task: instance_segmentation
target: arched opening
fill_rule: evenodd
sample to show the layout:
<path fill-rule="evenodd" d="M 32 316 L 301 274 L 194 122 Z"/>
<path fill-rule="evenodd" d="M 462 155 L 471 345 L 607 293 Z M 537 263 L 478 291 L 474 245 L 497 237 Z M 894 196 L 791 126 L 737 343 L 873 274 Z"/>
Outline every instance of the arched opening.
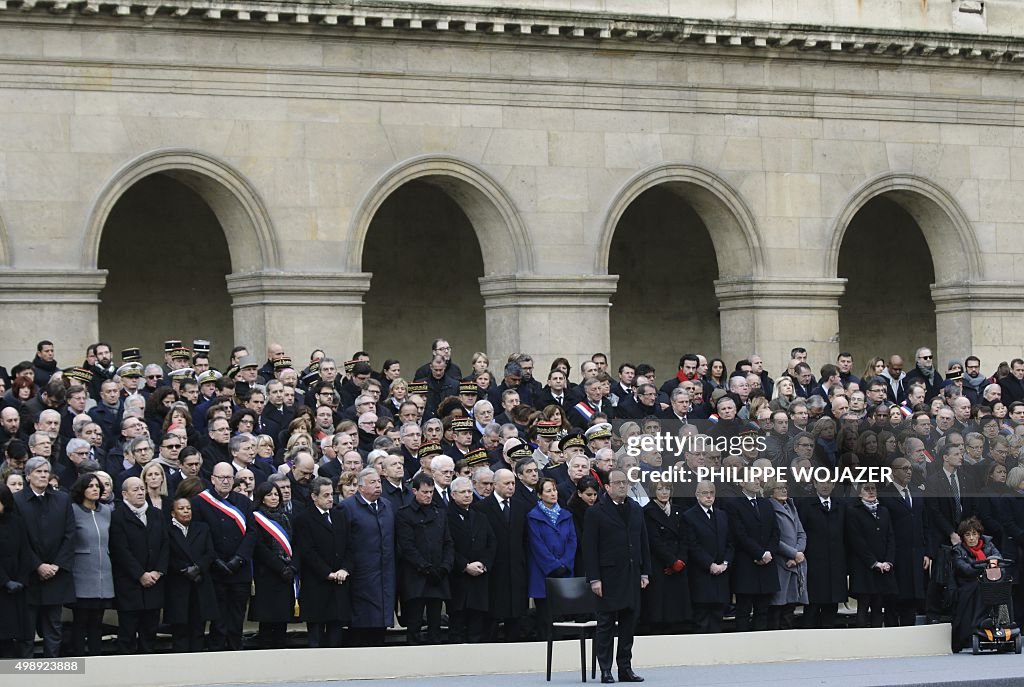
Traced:
<path fill-rule="evenodd" d="M 630 203 L 617 223 L 608 256 L 608 272 L 619 275 L 617 291 L 611 300 L 610 333 L 613 366 L 628 361 L 636 364 L 644 362 L 655 366 L 659 380 L 671 375 L 677 368 L 679 356 L 684 352 L 699 351 L 710 357 L 719 355 L 721 345 L 719 309 L 713 282 L 719 278 L 719 264 L 708 228 L 692 205 L 670 184 L 649 188 Z"/>
<path fill-rule="evenodd" d="M 101 339 L 110 342 L 115 352 L 126 347 L 139 346 L 146 361 L 161 361 L 164 339 L 179 338 L 189 346 L 194 337 L 210 340 L 218 359 L 224 357 L 234 343 L 231 305 L 224 278 L 232 269 L 231 258 L 223 229 L 215 213 L 199 193 L 165 173 L 155 173 L 137 180 L 119 196 L 103 223 L 96 266 L 109 271 L 99 308 L 99 331 Z"/>
<path fill-rule="evenodd" d="M 919 224 L 896 198 L 884 194 L 871 198 L 856 212 L 845 231 L 838 254 L 838 276 L 847 279 L 846 291 L 840 300 L 840 350 L 852 353 L 858 367 L 875 355 L 885 358 L 896 352 L 904 357 L 906 370 L 913 366 L 913 352 L 919 346 L 936 347 L 936 319 L 930 289 L 936 278 L 932 252 Z M 936 366 L 941 372 L 945 361 L 936 360 Z"/>
<path fill-rule="evenodd" d="M 458 202 L 427 178 L 409 180 L 391 192 L 374 213 L 363 243 L 362 269 L 373 274 L 363 311 L 364 347 L 371 355 L 375 366 L 380 365 L 386 357 L 401 360 L 404 376 L 411 377 L 415 369 L 427 361 L 432 340 L 443 335 L 452 344 L 454 360 L 467 372 L 471 353 L 485 350 L 485 317 L 478 279 L 484 275 L 484 260 L 474 226 Z M 337 353 L 348 356 L 351 351 Z"/>

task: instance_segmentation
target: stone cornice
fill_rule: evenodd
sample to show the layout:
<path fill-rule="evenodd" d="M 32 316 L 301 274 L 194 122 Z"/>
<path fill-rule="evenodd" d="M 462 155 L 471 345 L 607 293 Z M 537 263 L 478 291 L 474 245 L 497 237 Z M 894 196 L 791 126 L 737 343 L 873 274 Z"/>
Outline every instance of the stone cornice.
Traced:
<path fill-rule="evenodd" d="M 48 270 L 10 269 L 2 268 L 0 272 L 0 304 L 38 304 L 42 306 L 48 304 L 96 304 L 100 302 L 99 293 L 104 288 L 108 272 L 104 270 Z"/>
<path fill-rule="evenodd" d="M 534 307 L 547 308 L 557 306 L 610 308 L 609 298 L 615 293 L 618 275 L 534 275 L 512 274 L 481 277 L 479 282 L 486 309 L 517 307 Z"/>
<path fill-rule="evenodd" d="M 761 278 L 754 279 L 715 280 L 715 291 L 722 311 L 733 310 L 762 309 L 839 310 L 839 299 L 845 291 L 847 280 L 843 278 Z"/>
<path fill-rule="evenodd" d="M 998 281 L 986 281 L 932 285 L 931 291 L 936 313 L 973 312 L 986 311 L 1003 313 L 1007 312 L 1019 316 L 1022 289 L 1024 285 L 1018 282 Z"/>
<path fill-rule="evenodd" d="M 569 44 L 591 41 L 627 45 L 662 44 L 686 44 L 706 49 L 755 55 L 760 51 L 779 50 L 830 55 L 848 53 L 896 59 L 912 57 L 1024 63 L 1024 40 L 1015 36 L 813 25 L 752 21 L 673 18 L 591 12 L 452 6 L 423 3 L 353 2 L 341 3 L 184 0 L 0 0 L 0 20 L 9 21 L 28 20 L 39 16 L 72 17 L 76 23 L 114 19 L 121 22 L 175 20 L 183 25 L 195 22 L 221 23 L 226 26 L 261 25 L 268 31 L 318 26 L 323 32 L 376 33 L 392 36 L 415 32 L 475 36 L 477 41 L 496 38 Z"/>
<path fill-rule="evenodd" d="M 362 305 L 365 293 L 369 290 L 371 274 L 365 273 L 248 272 L 231 274 L 226 277 L 227 289 L 236 308 L 270 305 L 281 306 L 355 305 Z"/>

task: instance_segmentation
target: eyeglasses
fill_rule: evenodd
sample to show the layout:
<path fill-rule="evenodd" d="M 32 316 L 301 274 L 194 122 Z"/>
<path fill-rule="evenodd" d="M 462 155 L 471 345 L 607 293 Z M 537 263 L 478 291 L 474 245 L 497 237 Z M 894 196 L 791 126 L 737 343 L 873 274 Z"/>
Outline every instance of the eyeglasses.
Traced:
<path fill-rule="evenodd" d="M 219 480 L 233 480 L 233 476 L 229 475 L 225 476 L 218 476 L 214 475 L 213 474 L 212 479 Z"/>
<path fill-rule="evenodd" d="M 172 444 L 170 445 L 162 445 L 162 449 L 163 448 L 170 450 L 181 450 L 183 445 L 179 444 Z"/>
<path fill-rule="evenodd" d="M 163 379 L 163 375 L 147 375 L 146 377 L 147 379 L 158 380 Z"/>
<path fill-rule="evenodd" d="M 919 359 L 926 360 L 930 360 L 934 357 L 931 355 L 923 355 L 919 357 Z"/>

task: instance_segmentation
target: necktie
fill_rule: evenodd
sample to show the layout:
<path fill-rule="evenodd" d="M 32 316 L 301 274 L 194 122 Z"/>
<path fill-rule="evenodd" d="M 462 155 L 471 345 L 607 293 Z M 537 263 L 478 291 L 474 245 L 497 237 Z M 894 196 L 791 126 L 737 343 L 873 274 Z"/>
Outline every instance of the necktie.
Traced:
<path fill-rule="evenodd" d="M 706 512 L 709 520 L 713 520 L 713 510 L 709 508 Z"/>
<path fill-rule="evenodd" d="M 912 508 L 912 500 L 910 494 L 909 488 L 904 488 L 903 493 L 903 498 L 908 508 Z"/>
<path fill-rule="evenodd" d="M 959 522 L 962 514 L 961 497 L 960 489 L 956 473 L 953 473 L 950 477 L 950 483 L 954 501 L 956 517 L 956 521 Z"/>
<path fill-rule="evenodd" d="M 371 503 L 370 502 L 370 507 L 374 514 L 378 514 L 378 505 L 376 501 Z"/>
<path fill-rule="evenodd" d="M 442 497 L 445 504 L 448 505 L 449 503 L 449 498 L 448 489 L 446 488 L 442 493 Z"/>
<path fill-rule="evenodd" d="M 501 509 L 506 523 L 510 523 L 510 511 L 509 504 L 508 500 L 504 500 L 501 505 Z"/>
<path fill-rule="evenodd" d="M 753 508 L 755 512 L 755 516 L 759 519 L 760 519 L 760 515 L 758 506 L 756 500 L 757 499 L 749 499 L 749 502 Z"/>
<path fill-rule="evenodd" d="M 324 513 L 324 518 L 329 525 L 332 523 L 330 516 L 330 512 L 329 511 Z"/>
<path fill-rule="evenodd" d="M 830 512 L 830 499 L 827 499 L 823 501 L 824 509 L 825 507 L 826 512 Z"/>

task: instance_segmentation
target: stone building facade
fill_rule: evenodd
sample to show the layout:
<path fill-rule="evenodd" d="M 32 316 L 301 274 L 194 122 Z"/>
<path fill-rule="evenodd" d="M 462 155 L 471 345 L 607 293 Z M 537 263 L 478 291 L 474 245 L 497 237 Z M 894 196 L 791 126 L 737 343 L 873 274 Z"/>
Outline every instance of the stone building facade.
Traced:
<path fill-rule="evenodd" d="M 734 360 L 758 351 L 776 373 L 794 345 L 805 344 L 817 365 L 848 349 L 859 359 L 932 345 L 940 359 L 978 353 L 986 369 L 1021 352 L 1024 329 L 1017 298 L 1024 281 L 1024 66 L 1024 3 L 1011 0 L 520 0 L 488 8 L 464 0 L 327 3 L 188 0 L 0 0 L 0 362 L 30 358 L 37 338 L 53 338 L 66 365 L 101 335 L 117 347 L 139 345 L 154 359 L 163 338 L 210 338 L 219 365 L 235 341 L 258 351 L 274 339 L 298 359 L 316 343 L 342 358 L 361 348 L 419 365 L 435 336 L 448 336 L 460 361 L 478 349 L 496 358 L 525 349 L 544 365 L 558 354 L 577 362 L 597 350 L 655 364 L 663 377 L 686 348 Z"/>

